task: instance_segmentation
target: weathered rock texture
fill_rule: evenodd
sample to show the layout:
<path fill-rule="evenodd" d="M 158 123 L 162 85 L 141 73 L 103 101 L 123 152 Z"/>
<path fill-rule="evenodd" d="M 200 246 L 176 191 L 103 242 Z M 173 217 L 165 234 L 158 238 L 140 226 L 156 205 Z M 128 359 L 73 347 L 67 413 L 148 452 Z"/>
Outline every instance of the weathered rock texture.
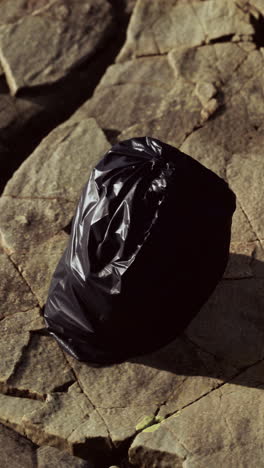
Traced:
<path fill-rule="evenodd" d="M 70 70 L 95 53 L 112 21 L 110 4 L 105 0 L 100 0 L 95 3 L 90 0 L 85 0 L 80 3 L 67 0 L 57 0 L 48 2 L 41 7 L 39 1 L 39 9 L 28 8 L 22 2 L 22 14 L 17 21 L 10 19 L 8 23 L 0 27 L 0 59 L 11 93 L 15 94 L 20 88 L 51 84 L 64 77 Z M 8 5 L 6 7 L 8 13 Z"/>
<path fill-rule="evenodd" d="M 9 180 L 0 199 L 0 347 L 2 359 L 0 366 L 0 438 L 3 466 L 107 468 L 111 465 L 142 468 L 263 467 L 263 408 L 264 324 L 264 212 L 263 208 L 264 86 L 264 41 L 259 32 L 263 23 L 264 9 L 262 0 L 218 0 L 118 1 L 86 2 L 1 0 L 0 53 L 0 154 L 10 159 L 10 142 L 27 121 L 35 123 L 43 111 L 65 106 L 66 90 L 74 95 L 78 90 L 65 83 L 75 67 L 87 58 L 91 61 L 113 25 L 113 7 L 123 7 L 120 21 L 132 12 L 125 42 L 115 62 L 109 66 L 92 95 L 71 117 L 48 134 Z M 233 221 L 230 261 L 223 278 L 210 299 L 182 335 L 158 351 L 115 365 L 98 368 L 77 361 L 65 354 L 46 332 L 42 315 L 51 276 L 68 240 L 69 228 L 81 190 L 92 168 L 114 141 L 141 135 L 156 137 L 178 147 L 223 177 L 237 194 L 237 208 Z M 48 99 L 41 97 L 41 88 L 56 82 Z"/>

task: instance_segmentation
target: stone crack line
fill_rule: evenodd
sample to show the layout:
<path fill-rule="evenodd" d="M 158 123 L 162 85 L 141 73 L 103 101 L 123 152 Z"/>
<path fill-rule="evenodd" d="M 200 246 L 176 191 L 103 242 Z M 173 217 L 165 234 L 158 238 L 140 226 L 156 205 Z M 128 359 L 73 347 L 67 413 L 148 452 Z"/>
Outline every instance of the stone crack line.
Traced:
<path fill-rule="evenodd" d="M 167 427 L 166 426 L 166 430 L 170 433 L 171 433 L 174 439 L 176 439 L 177 443 L 182 447 L 187 454 L 185 456 L 181 457 L 180 456 L 178 457 L 183 459 L 183 462 L 187 460 L 187 458 L 193 455 L 191 451 L 184 445 L 182 441 L 178 438 L 176 434 L 171 428 Z"/>
<path fill-rule="evenodd" d="M 18 266 L 12 258 L 13 257 L 9 254 L 7 254 L 7 257 L 14 267 L 23 281 L 28 287 L 33 296 L 36 300 L 38 306 L 41 311 L 42 309 L 42 308 L 36 295 L 32 289 L 30 285 L 23 275 L 21 271 L 20 271 Z"/>
<path fill-rule="evenodd" d="M 187 408 L 198 401 L 207 396 L 211 393 L 217 390 L 228 382 L 223 382 L 221 383 L 215 387 L 197 398 L 191 402 L 187 403 L 186 405 L 182 406 L 182 408 L 177 410 L 170 413 L 164 417 L 164 421 L 170 417 L 173 416 Z"/>
<path fill-rule="evenodd" d="M 162 52 L 164 53 L 159 52 L 161 53 L 145 54 L 141 54 L 136 56 L 135 58 L 136 60 L 142 58 L 149 58 L 167 56 L 169 52 Z"/>
<path fill-rule="evenodd" d="M 190 2 L 189 5 L 193 13 L 193 14 L 197 21 L 199 23 L 204 35 L 204 38 L 205 44 L 208 38 L 208 34 L 207 34 L 203 24 L 199 16 L 195 10 L 195 8 L 193 6 L 192 2 Z"/>
<path fill-rule="evenodd" d="M 248 222 L 252 231 L 252 232 L 256 238 L 256 241 L 258 241 L 262 247 L 262 241 L 259 237 L 256 231 L 255 230 L 253 225 L 250 219 L 240 201 L 237 196 L 237 199 L 242 211 Z"/>
<path fill-rule="evenodd" d="M 109 441 L 112 448 L 114 448 L 115 447 L 111 436 L 110 431 L 104 419 L 101 414 L 98 410 L 98 408 L 94 405 L 92 401 L 84 390 L 81 384 L 76 372 L 71 365 L 71 364 L 67 358 L 67 356 L 64 350 L 62 350 L 63 354 L 71 369 L 76 381 L 81 389 L 83 393 L 86 397 L 96 412 L 103 421 L 106 427 L 109 438 Z"/>
<path fill-rule="evenodd" d="M 261 79 L 263 71 L 262 70 L 258 73 L 254 74 L 247 79 L 238 90 L 237 90 L 232 94 L 231 94 L 230 98 L 230 102 L 232 102 L 232 99 L 238 95 L 238 94 L 242 94 L 243 90 L 250 82 L 252 80 L 260 77 Z"/>
<path fill-rule="evenodd" d="M 40 309 L 37 304 L 36 304 L 26 309 L 21 310 L 16 312 L 15 313 L 6 315 L 1 318 L 0 319 L 0 323 L 4 320 L 11 317 L 14 317 L 19 314 L 23 314 L 36 308 L 38 308 L 39 312 L 41 312 Z M 43 329 L 45 328 L 43 325 Z"/>
<path fill-rule="evenodd" d="M 16 391 L 16 389 L 12 387 L 10 389 L 10 381 L 15 375 L 18 369 L 24 358 L 25 354 L 27 350 L 30 346 L 32 339 L 32 334 L 30 331 L 28 332 L 30 336 L 28 342 L 24 345 L 23 346 L 21 350 L 20 355 L 17 361 L 15 362 L 14 367 L 12 371 L 10 376 L 7 379 L 5 384 L 6 386 L 6 391 L 2 392 L 8 394 L 9 391 L 14 392 L 12 391 Z M 28 393 L 28 397 L 23 397 L 25 398 L 38 399 L 37 397 L 34 398 L 30 392 L 29 390 Z M 19 392 L 20 392 L 18 388 L 17 390 Z M 23 391 L 20 393 L 24 393 Z"/>

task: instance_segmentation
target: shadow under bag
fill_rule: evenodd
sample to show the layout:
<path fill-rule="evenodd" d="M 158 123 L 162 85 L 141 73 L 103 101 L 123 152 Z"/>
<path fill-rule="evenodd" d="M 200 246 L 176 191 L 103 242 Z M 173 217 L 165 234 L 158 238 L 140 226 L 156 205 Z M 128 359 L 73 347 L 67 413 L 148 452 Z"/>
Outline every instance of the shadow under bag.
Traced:
<path fill-rule="evenodd" d="M 44 315 L 49 332 L 67 352 L 79 360 L 101 364 L 120 362 L 128 358 L 155 350 L 170 342 L 185 329 L 214 290 L 224 271 L 228 260 L 232 217 L 236 205 L 235 196 L 224 180 L 192 158 L 173 147 L 153 138 L 143 137 L 120 142 L 111 148 L 93 170 L 80 198 L 72 225 L 71 234 L 67 248 L 59 262 L 52 279 Z"/>

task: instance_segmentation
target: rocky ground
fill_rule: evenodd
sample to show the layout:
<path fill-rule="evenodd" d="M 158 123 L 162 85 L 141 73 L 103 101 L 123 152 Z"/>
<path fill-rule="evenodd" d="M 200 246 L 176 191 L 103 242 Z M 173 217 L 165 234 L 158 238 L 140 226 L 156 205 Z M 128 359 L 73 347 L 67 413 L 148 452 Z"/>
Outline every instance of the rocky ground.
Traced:
<path fill-rule="evenodd" d="M 264 165 L 264 0 L 101 0 L 93 1 L 53 0 L 0 0 L 0 163 L 2 195 L 0 199 L 0 289 L 1 293 L 0 326 L 0 423 L 1 467 L 18 468 L 45 467 L 134 468 L 236 468 L 263 468 L 264 344 L 264 187 L 263 183 Z M 230 260 L 223 279 L 212 296 L 182 336 L 158 351 L 115 365 L 96 368 L 76 361 L 64 353 L 46 332 L 42 316 L 51 276 L 68 240 L 71 220 L 82 188 L 94 164 L 114 142 L 134 136 L 151 135 L 179 148 L 222 176 L 237 194 L 237 208 L 233 222 Z"/>

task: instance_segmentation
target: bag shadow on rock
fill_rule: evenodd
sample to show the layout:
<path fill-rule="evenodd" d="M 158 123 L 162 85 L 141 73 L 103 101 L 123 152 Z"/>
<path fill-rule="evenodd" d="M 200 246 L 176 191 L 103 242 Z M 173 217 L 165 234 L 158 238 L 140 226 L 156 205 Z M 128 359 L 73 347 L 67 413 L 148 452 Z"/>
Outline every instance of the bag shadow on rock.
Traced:
<path fill-rule="evenodd" d="M 139 356 L 127 359 L 131 362 L 173 373 L 177 375 L 192 376 L 200 376 L 219 379 L 243 386 L 255 388 L 264 388 L 263 370 L 264 366 L 264 351 L 263 347 L 264 333 L 264 318 L 263 314 L 264 306 L 264 262 L 245 255 L 230 253 L 228 266 L 233 265 L 233 274 L 228 273 L 229 267 L 225 272 L 224 277 L 202 308 L 199 314 L 179 336 L 161 349 Z"/>
<path fill-rule="evenodd" d="M 223 275 L 228 259 L 232 217 L 235 207 L 235 196 L 224 180 L 192 158 L 173 147 L 153 138 L 141 137 L 120 142 L 111 148 L 93 170 L 80 198 L 72 225 L 70 240 L 53 276 L 44 315 L 48 330 L 65 350 L 77 359 L 96 364 L 111 364 L 158 349 L 171 341 L 183 331 L 210 295 Z"/>

